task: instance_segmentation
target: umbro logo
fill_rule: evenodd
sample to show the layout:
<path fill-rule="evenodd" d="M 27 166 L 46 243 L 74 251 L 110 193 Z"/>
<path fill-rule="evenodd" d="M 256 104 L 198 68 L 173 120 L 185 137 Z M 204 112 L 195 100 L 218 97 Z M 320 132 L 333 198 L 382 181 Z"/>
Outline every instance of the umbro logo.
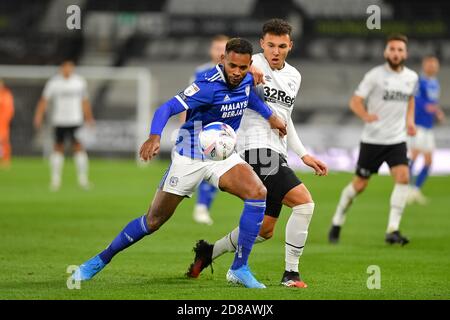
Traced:
<path fill-rule="evenodd" d="M 226 94 L 223 101 L 225 102 L 230 100 L 230 96 L 229 98 L 228 94 Z"/>

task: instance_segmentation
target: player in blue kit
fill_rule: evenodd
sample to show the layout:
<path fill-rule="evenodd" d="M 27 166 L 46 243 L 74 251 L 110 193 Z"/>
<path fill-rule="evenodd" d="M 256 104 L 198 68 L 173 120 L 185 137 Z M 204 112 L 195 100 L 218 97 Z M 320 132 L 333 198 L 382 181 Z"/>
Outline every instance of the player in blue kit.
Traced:
<path fill-rule="evenodd" d="M 248 107 L 256 111 L 269 121 L 271 127 L 279 130 L 281 136 L 286 135 L 286 124 L 267 107 L 253 90 L 253 77 L 248 71 L 252 61 L 251 58 L 253 50 L 251 44 L 246 39 L 234 38 L 227 43 L 223 64 L 206 73 L 203 80 L 195 82 L 157 109 L 152 120 L 150 136 L 140 149 L 140 155 L 143 160 L 150 160 L 159 153 L 161 134 L 169 118 L 187 109 L 187 120 L 181 128 L 172 155 L 172 161 L 165 173 L 147 214 L 132 221 L 124 228 L 106 249 L 80 266 L 73 275 L 75 281 L 89 280 L 105 267 L 116 254 L 148 235 L 158 230 L 172 215 L 180 202 L 186 197 L 191 197 L 194 191 L 203 179 L 245 201 L 239 224 L 240 232 L 238 242 L 238 246 L 233 263 L 227 273 L 227 281 L 240 284 L 248 288 L 266 288 L 253 275 L 247 265 L 248 258 L 264 217 L 266 190 L 260 179 L 248 164 L 235 153 L 223 161 L 206 160 L 198 147 L 198 135 L 202 127 L 212 122 L 220 121 L 230 125 L 235 131 L 239 127 L 243 112 Z"/>
<path fill-rule="evenodd" d="M 439 108 L 440 87 L 439 82 L 436 76 L 439 71 L 439 62 L 437 58 L 433 56 L 426 56 L 422 61 L 422 73 L 419 79 L 419 87 L 415 99 L 415 121 L 417 128 L 417 133 L 415 137 L 411 138 L 410 143 L 411 158 L 410 165 L 410 174 L 413 178 L 413 167 L 415 162 L 419 155 L 423 154 L 424 160 L 424 165 L 417 177 L 412 179 L 413 185 L 408 197 L 408 203 L 412 203 L 416 202 L 420 204 L 427 204 L 427 198 L 422 194 L 421 189 L 427 179 L 432 163 L 432 154 L 435 147 L 434 136 L 432 130 L 436 119 L 443 121 L 445 117 L 443 111 Z"/>
<path fill-rule="evenodd" d="M 209 225 L 214 224 L 209 211 L 218 190 L 216 187 L 204 180 L 203 180 L 199 186 L 197 192 L 197 199 L 193 213 L 193 218 L 196 222 Z M 194 76 L 190 82 L 192 82 L 203 78 L 205 73 L 216 66 L 220 61 L 222 56 L 225 51 L 226 43 L 230 39 L 228 36 L 219 34 L 213 37 L 211 43 L 209 50 L 210 62 L 202 64 L 196 68 Z M 185 120 L 183 116 L 183 122 Z"/>

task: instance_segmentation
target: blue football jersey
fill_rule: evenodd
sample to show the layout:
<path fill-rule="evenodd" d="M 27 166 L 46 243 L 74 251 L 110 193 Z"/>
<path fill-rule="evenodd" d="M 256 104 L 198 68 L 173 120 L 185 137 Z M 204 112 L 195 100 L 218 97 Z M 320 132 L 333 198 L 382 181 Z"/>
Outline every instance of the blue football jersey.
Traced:
<path fill-rule="evenodd" d="M 182 92 L 175 96 L 176 100 L 188 111 L 186 121 L 180 129 L 176 144 L 176 149 L 179 154 L 198 159 L 203 159 L 203 156 L 198 147 L 198 135 L 204 125 L 217 121 L 222 122 L 231 126 L 234 130 L 238 129 L 245 109 L 249 106 L 249 100 L 257 108 L 264 104 L 260 98 L 252 91 L 253 83 L 253 77 L 249 72 L 237 87 L 232 88 L 227 84 L 221 64 L 216 66 L 208 71 L 199 79 L 194 82 Z"/>
<path fill-rule="evenodd" d="M 415 99 L 415 121 L 417 125 L 427 128 L 432 128 L 434 124 L 435 114 L 427 111 L 426 108 L 427 104 L 438 104 L 440 96 L 440 88 L 439 81 L 435 78 L 427 78 L 422 75 L 419 79 L 419 87 Z"/>

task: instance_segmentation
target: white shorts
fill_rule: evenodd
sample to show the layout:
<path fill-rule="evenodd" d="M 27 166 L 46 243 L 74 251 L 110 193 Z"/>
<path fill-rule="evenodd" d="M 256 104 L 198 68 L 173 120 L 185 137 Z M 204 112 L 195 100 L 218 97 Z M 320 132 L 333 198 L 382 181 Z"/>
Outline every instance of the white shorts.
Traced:
<path fill-rule="evenodd" d="M 220 177 L 233 167 L 241 163 L 247 163 L 236 153 L 234 153 L 225 160 L 219 161 L 192 159 L 189 157 L 183 156 L 174 150 L 172 153 L 172 161 L 164 175 L 159 186 L 160 190 L 177 195 L 191 197 L 201 182 L 205 180 L 218 188 Z"/>
<path fill-rule="evenodd" d="M 434 135 L 431 129 L 427 129 L 419 126 L 417 126 L 417 131 L 415 136 L 414 137 L 410 137 L 409 146 L 410 149 L 417 150 L 421 152 L 432 152 L 435 148 L 435 140 Z"/>

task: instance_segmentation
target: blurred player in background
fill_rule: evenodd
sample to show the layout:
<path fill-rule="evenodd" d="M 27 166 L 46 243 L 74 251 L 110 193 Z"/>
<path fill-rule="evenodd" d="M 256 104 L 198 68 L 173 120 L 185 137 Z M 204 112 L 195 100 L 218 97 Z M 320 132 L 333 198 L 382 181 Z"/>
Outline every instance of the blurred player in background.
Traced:
<path fill-rule="evenodd" d="M 238 150 L 244 158 L 253 168 L 263 182 L 267 190 L 266 208 L 263 223 L 255 243 L 260 243 L 272 237 L 283 204 L 293 209 L 286 226 L 285 257 L 285 269 L 281 282 L 286 287 L 306 287 L 299 274 L 299 260 L 306 242 L 309 226 L 314 210 L 314 203 L 306 186 L 301 182 L 287 163 L 288 147 L 297 154 L 306 165 L 312 167 L 317 175 L 327 175 L 327 167 L 320 161 L 309 155 L 300 140 L 293 124 L 291 116 L 296 96 L 299 90 L 301 82 L 301 75 L 294 67 L 288 64 L 285 60 L 293 45 L 291 38 L 292 27 L 285 21 L 280 19 L 272 19 L 263 24 L 262 35 L 260 42 L 263 52 L 253 56 L 253 65 L 265 74 L 265 85 L 258 87 L 260 95 L 275 113 L 288 123 L 287 137 L 280 138 L 258 114 L 251 110 L 246 110 L 238 134 Z M 198 241 L 194 249 L 195 253 L 195 260 L 189 268 L 187 275 L 194 278 L 215 259 L 227 252 L 235 252 L 237 248 L 237 241 L 240 232 L 240 228 L 236 228 L 212 245 L 203 240 Z"/>
<path fill-rule="evenodd" d="M 75 66 L 73 61 L 67 60 L 60 65 L 60 73 L 48 80 L 44 88 L 42 96 L 37 105 L 34 120 L 34 125 L 36 129 L 40 129 L 42 125 L 44 115 L 50 102 L 53 108 L 50 122 L 54 130 L 54 136 L 55 140 L 53 153 L 50 156 L 51 178 L 50 188 L 54 191 L 59 190 L 62 178 L 61 178 L 64 161 L 64 143 L 67 139 L 71 142 L 76 166 L 79 185 L 86 190 L 90 187 L 88 176 L 88 157 L 86 152 L 76 136 L 76 131 L 82 126 L 85 121 L 89 125 L 93 125 L 94 121 L 90 104 L 88 97 L 86 80 L 82 77 L 74 73 Z"/>
<path fill-rule="evenodd" d="M 364 77 L 350 101 L 350 108 L 365 124 L 361 139 L 360 150 L 356 173 L 351 183 L 346 186 L 343 190 L 333 218 L 329 238 L 330 243 L 338 243 L 340 232 L 345 220 L 345 214 L 355 197 L 367 188 L 371 174 L 377 173 L 383 162 L 387 162 L 395 184 L 390 200 L 390 208 L 389 221 L 385 241 L 390 244 L 397 243 L 403 245 L 410 241 L 400 233 L 399 227 L 409 191 L 409 173 L 406 140 L 408 135 L 413 136 L 416 132 L 414 117 L 414 96 L 418 80 L 418 75 L 404 65 L 407 55 L 407 38 L 403 35 L 391 35 L 387 40 L 384 55 L 387 62 L 370 70 Z"/>
<path fill-rule="evenodd" d="M 11 156 L 10 133 L 10 124 L 14 115 L 14 103 L 13 96 L 10 90 L 5 85 L 2 79 L 0 79 L 0 167 L 7 168 L 10 166 Z"/>
<path fill-rule="evenodd" d="M 198 188 L 196 204 L 194 208 L 193 217 L 194 221 L 209 225 L 213 225 L 213 220 L 211 219 L 209 210 L 218 190 L 211 184 L 204 180 Z M 217 35 L 212 39 L 209 51 L 210 58 L 210 62 L 203 64 L 196 68 L 194 76 L 190 80 L 191 83 L 202 78 L 206 72 L 215 67 L 221 60 L 221 58 L 225 51 L 226 44 L 229 39 L 229 37 L 225 35 Z M 184 122 L 186 117 L 186 112 L 183 112 L 180 117 L 180 121 Z"/>
<path fill-rule="evenodd" d="M 241 232 L 237 244 L 239 248 L 236 252 L 234 261 L 227 273 L 227 281 L 241 284 L 249 288 L 266 288 L 263 284 L 257 281 L 247 265 L 248 259 L 262 222 L 265 208 L 266 189 L 261 181 L 248 164 L 235 153 L 223 161 L 206 160 L 198 147 L 198 134 L 203 126 L 213 122 L 220 121 L 230 125 L 234 130 L 238 129 L 244 111 L 247 106 L 258 112 L 274 129 L 278 129 L 282 135 L 286 135 L 286 124 L 265 105 L 253 90 L 253 77 L 248 72 L 253 51 L 251 43 L 244 39 L 235 38 L 228 41 L 223 65 L 219 65 L 205 73 L 201 80 L 195 82 L 158 108 L 153 117 L 149 139 L 141 146 L 140 155 L 143 160 L 150 160 L 159 152 L 161 134 L 169 118 L 188 109 L 188 116 L 179 133 L 172 155 L 172 162 L 164 175 L 153 201 L 146 215 L 137 218 L 129 223 L 118 235 L 106 249 L 80 266 L 73 276 L 74 280 L 89 280 L 106 266 L 116 254 L 130 246 L 146 236 L 155 232 L 171 217 L 182 200 L 191 196 L 203 179 L 207 179 L 217 187 L 244 200 L 244 205 L 239 224 Z"/>
<path fill-rule="evenodd" d="M 432 129 L 436 118 L 441 123 L 445 118 L 444 114 L 439 106 L 440 88 L 439 82 L 436 77 L 439 71 L 439 60 L 434 56 L 426 56 L 422 61 L 422 73 L 419 78 L 419 85 L 415 100 L 415 121 L 417 128 L 417 132 L 416 136 L 411 138 L 410 143 L 411 160 L 410 163 L 410 173 L 413 178 L 413 169 L 414 163 L 419 155 L 422 154 L 424 158 L 424 165 L 415 179 L 411 179 L 413 185 L 408 197 L 408 203 L 412 203 L 416 202 L 420 204 L 427 204 L 427 198 L 422 194 L 421 190 L 429 174 L 432 163 L 432 154 L 435 147 L 435 141 Z"/>

